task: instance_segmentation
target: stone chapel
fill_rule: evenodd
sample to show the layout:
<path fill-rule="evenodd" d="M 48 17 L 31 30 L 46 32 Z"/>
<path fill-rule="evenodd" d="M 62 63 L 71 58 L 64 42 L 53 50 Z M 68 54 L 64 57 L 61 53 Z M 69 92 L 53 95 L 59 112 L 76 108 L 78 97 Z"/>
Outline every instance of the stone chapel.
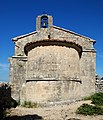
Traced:
<path fill-rule="evenodd" d="M 11 57 L 9 58 L 10 64 L 10 81 L 12 88 L 12 96 L 16 101 L 20 100 L 20 102 L 27 101 L 31 101 L 31 102 L 44 104 L 49 103 L 65 103 L 80 99 L 84 97 L 92 94 L 95 93 L 95 86 L 96 64 L 96 51 L 94 47 L 92 46 L 94 45 L 96 41 L 92 39 L 71 31 L 53 25 L 53 20 L 52 16 L 45 14 L 37 16 L 36 21 L 36 31 L 23 35 L 16 37 L 12 39 L 15 45 L 15 54 Z"/>

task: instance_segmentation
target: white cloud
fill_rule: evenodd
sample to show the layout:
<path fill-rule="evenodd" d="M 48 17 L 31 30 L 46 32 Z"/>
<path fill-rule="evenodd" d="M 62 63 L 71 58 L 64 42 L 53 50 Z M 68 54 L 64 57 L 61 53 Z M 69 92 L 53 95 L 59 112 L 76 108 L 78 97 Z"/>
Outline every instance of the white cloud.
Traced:
<path fill-rule="evenodd" d="M 103 58 L 103 55 L 101 54 L 97 54 L 97 56 Z"/>
<path fill-rule="evenodd" d="M 8 70 L 9 68 L 9 64 L 4 64 L 0 63 L 0 70 Z"/>
<path fill-rule="evenodd" d="M 6 81 L 4 82 L 9 81 L 9 64 L 1 63 L 0 64 L 0 81 Z"/>

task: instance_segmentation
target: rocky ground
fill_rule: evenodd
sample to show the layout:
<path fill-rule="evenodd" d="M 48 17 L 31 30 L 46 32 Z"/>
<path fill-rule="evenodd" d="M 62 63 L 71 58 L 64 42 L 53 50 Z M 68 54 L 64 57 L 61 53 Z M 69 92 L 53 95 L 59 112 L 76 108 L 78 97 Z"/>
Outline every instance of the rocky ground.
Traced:
<path fill-rule="evenodd" d="M 30 108 L 18 107 L 14 109 L 15 108 L 10 109 L 10 116 L 12 117 L 9 117 L 5 120 L 103 120 L 103 116 L 102 115 L 94 116 L 89 116 L 77 115 L 75 112 L 78 107 L 84 103 L 86 103 L 90 104 L 92 102 L 89 100 L 87 101 L 80 101 L 73 103 L 72 103 L 68 105 L 61 105 L 49 107 L 44 107 L 40 108 L 42 107 L 34 108 Z"/>

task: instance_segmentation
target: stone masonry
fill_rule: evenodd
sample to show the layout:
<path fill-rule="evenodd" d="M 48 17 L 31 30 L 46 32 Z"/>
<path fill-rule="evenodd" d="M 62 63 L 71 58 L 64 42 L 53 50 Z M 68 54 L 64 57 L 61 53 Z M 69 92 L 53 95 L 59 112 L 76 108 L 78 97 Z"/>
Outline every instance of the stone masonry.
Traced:
<path fill-rule="evenodd" d="M 26 101 L 31 101 L 37 103 L 62 103 L 69 102 L 80 99 L 84 97 L 92 94 L 95 93 L 95 83 L 96 67 L 95 62 L 96 64 L 96 51 L 93 46 L 95 42 L 96 41 L 92 39 L 78 34 L 69 30 L 64 29 L 53 25 L 53 21 L 52 16 L 46 15 L 48 14 L 44 14 L 39 16 L 38 16 L 36 20 L 36 31 L 35 31 L 31 33 L 13 38 L 13 41 L 15 45 L 15 54 L 10 59 L 9 57 L 10 65 L 10 81 L 12 85 L 12 97 L 16 100 L 20 100 L 21 102 Z"/>

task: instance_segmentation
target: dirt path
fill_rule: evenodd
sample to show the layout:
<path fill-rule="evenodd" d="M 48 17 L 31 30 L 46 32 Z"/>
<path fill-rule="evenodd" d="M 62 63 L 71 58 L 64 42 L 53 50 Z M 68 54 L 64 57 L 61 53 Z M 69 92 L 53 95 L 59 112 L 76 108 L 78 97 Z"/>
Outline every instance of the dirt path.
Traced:
<path fill-rule="evenodd" d="M 92 102 L 90 101 L 80 101 L 78 102 L 72 103 L 68 105 L 62 105 L 49 107 L 35 108 L 28 108 L 18 107 L 14 109 L 11 109 L 11 116 L 13 116 L 9 119 L 7 120 L 103 120 L 103 116 L 102 115 L 96 116 L 89 116 L 77 115 L 75 112 L 78 107 L 84 103 L 86 103 L 90 104 Z"/>

